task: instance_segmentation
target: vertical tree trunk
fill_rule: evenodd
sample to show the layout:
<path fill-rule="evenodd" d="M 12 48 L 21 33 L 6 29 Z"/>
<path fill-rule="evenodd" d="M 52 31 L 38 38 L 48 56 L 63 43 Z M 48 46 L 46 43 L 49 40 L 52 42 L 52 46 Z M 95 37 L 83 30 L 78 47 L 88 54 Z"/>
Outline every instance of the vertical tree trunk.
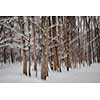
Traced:
<path fill-rule="evenodd" d="M 48 75 L 48 32 L 46 30 L 48 27 L 48 18 L 45 16 L 43 16 L 42 19 L 42 27 L 43 27 L 45 31 L 43 33 L 43 40 L 42 53 L 42 62 L 41 75 L 41 79 L 46 80 L 46 78 Z"/>
<path fill-rule="evenodd" d="M 65 25 L 64 23 L 64 28 L 65 32 L 64 33 L 64 37 L 66 42 L 64 43 L 65 49 L 66 54 L 65 63 L 67 70 L 68 72 L 70 67 L 71 67 L 70 54 L 70 50 L 69 41 L 69 37 L 70 33 L 68 32 L 70 32 L 69 25 L 70 24 L 69 17 L 66 17 L 65 15 L 64 19 Z"/>
<path fill-rule="evenodd" d="M 3 56 L 4 60 L 5 65 L 6 63 L 6 57 L 7 59 L 6 54 L 7 56 L 6 51 L 6 47 L 4 47 L 4 55 L 3 53 L 4 57 Z"/>
<path fill-rule="evenodd" d="M 91 55 L 91 51 L 90 38 L 90 19 L 91 21 L 90 17 L 86 17 L 89 18 L 86 20 L 88 20 L 86 24 L 87 26 L 87 42 L 89 43 L 88 48 L 88 63 L 90 66 L 92 62 Z"/>
<path fill-rule="evenodd" d="M 26 43 L 24 39 L 23 38 L 23 43 L 24 47 L 23 52 L 23 74 L 27 75 L 27 63 L 26 54 L 25 45 Z M 25 16 L 23 17 L 24 23 L 24 30 L 23 34 L 29 33 L 28 32 L 28 26 L 27 17 Z"/>
<path fill-rule="evenodd" d="M 49 57 L 50 67 L 52 71 L 54 67 L 53 62 L 53 50 L 54 49 L 50 48 L 50 55 Z M 52 27 L 49 31 L 49 34 L 50 42 L 51 40 L 53 37 Z M 52 16 L 49 16 L 48 21 L 49 19 L 49 28 L 52 24 Z"/>
<path fill-rule="evenodd" d="M 14 53 L 13 55 L 14 52 L 12 48 L 10 50 L 10 54 L 11 62 L 14 63 Z M 10 42 L 12 45 L 13 40 L 12 42 L 12 38 Z M 10 37 L 12 37 L 12 33 L 10 33 Z"/>
<path fill-rule="evenodd" d="M 10 51 L 11 55 L 11 62 L 14 63 L 14 57 L 13 50 L 12 47 Z"/>
<path fill-rule="evenodd" d="M 93 62 L 97 62 L 96 61 L 95 48 L 96 42 L 94 40 L 92 43 L 93 52 L 92 50 L 93 54 Z M 96 25 L 95 24 L 95 17 L 93 17 L 93 28 L 94 26 L 93 33 L 93 38 L 91 39 L 95 38 L 95 29 Z"/>
<path fill-rule="evenodd" d="M 83 66 L 85 66 L 86 58 L 86 38 L 84 37 L 86 37 L 85 33 L 86 35 L 85 31 L 86 23 L 85 18 L 87 18 L 83 16 L 82 18 L 83 22 Z"/>
<path fill-rule="evenodd" d="M 56 71 L 57 69 L 57 64 L 56 53 L 56 49 L 58 48 L 54 47 L 53 46 L 52 51 L 53 56 L 52 57 L 53 69 L 54 70 Z M 52 34 L 53 38 L 56 36 L 56 27 L 53 27 L 52 30 Z M 52 16 L 52 24 L 51 25 L 57 24 L 56 23 L 56 16 Z M 56 43 L 56 42 L 57 41 L 53 40 L 53 45 L 57 44 Z"/>
<path fill-rule="evenodd" d="M 58 47 L 56 45 L 53 49 L 54 57 L 53 55 L 54 61 L 54 68 L 53 68 L 55 71 L 59 71 L 60 67 L 59 62 L 58 49 Z M 52 28 L 53 36 L 53 38 L 57 36 L 58 34 L 58 26 L 56 26 Z M 58 24 L 58 17 L 56 16 L 52 16 L 52 23 L 53 25 Z M 54 45 L 58 44 L 56 40 L 53 41 Z M 58 37 L 57 38 L 58 40 Z"/>
<path fill-rule="evenodd" d="M 80 32 L 80 27 L 81 29 L 80 24 L 80 16 L 78 16 L 78 62 L 80 67 L 81 63 L 80 59 L 81 61 L 80 56 L 80 51 L 81 53 L 80 44 L 80 37 L 79 37 L 81 33 Z"/>
<path fill-rule="evenodd" d="M 57 38 L 58 41 L 60 41 L 59 37 L 60 35 L 60 26 L 57 25 L 61 23 L 59 23 L 59 18 L 60 17 L 56 16 L 56 25 L 57 23 L 56 29 L 56 33 L 58 37 Z M 57 71 L 60 71 L 61 73 L 60 61 L 59 57 L 60 59 L 59 54 L 59 48 L 57 47 L 56 51 L 57 63 Z M 57 44 L 59 44 L 58 42 Z"/>
<path fill-rule="evenodd" d="M 37 66 L 36 53 L 36 38 L 35 40 L 36 34 L 36 29 L 34 24 L 32 24 L 32 32 L 33 44 L 33 59 L 34 65 L 34 69 L 36 73 L 36 78 L 37 76 Z M 35 22 L 35 17 L 33 18 L 34 20 Z"/>
<path fill-rule="evenodd" d="M 31 55 L 30 48 L 31 50 L 30 42 L 31 34 L 29 34 L 29 41 L 28 46 L 28 50 L 29 56 L 28 54 L 29 58 L 28 59 L 29 63 L 28 68 L 29 66 L 29 76 L 31 76 L 31 57 L 30 59 Z"/>
<path fill-rule="evenodd" d="M 97 61 L 99 64 L 100 60 L 100 35 L 99 31 L 100 33 L 99 24 L 97 20 L 99 19 L 97 17 L 96 22 L 95 35 L 96 38 L 97 36 L 95 43 L 96 41 L 96 48 L 95 46 L 96 51 Z"/>
<path fill-rule="evenodd" d="M 20 65 L 22 62 L 22 50 L 23 49 L 19 48 L 19 53 L 20 55 L 18 61 L 20 61 Z"/>
<path fill-rule="evenodd" d="M 23 63 L 22 61 L 23 67 L 23 74 L 27 75 L 27 63 L 26 54 L 26 50 L 23 50 Z"/>

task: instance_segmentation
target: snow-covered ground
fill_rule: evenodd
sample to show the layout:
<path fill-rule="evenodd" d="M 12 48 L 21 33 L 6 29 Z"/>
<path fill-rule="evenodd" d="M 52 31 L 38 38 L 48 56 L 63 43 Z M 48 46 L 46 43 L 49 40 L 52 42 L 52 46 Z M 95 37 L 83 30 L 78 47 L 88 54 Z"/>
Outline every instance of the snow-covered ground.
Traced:
<path fill-rule="evenodd" d="M 90 82 L 100 82 L 100 64 L 96 63 L 92 64 L 89 68 L 89 66 L 82 67 L 77 69 L 70 69 L 70 71 L 68 72 L 64 70 L 62 71 L 64 72 L 54 72 L 49 70 L 49 76 L 46 81 L 40 79 L 40 71 L 38 72 L 38 76 L 36 79 L 34 72 L 32 76 L 33 77 L 29 77 L 22 74 L 22 68 L 20 64 L 17 63 L 13 65 L 12 64 L 2 65 L 4 66 L 0 65 L 0 82 L 3 83 L 13 82 L 14 83 L 23 83 L 21 82 L 30 83 L 44 83 L 42 82 L 49 83 L 47 82 L 52 83 L 50 82 L 57 83 L 55 82 L 59 83 L 63 82 L 61 83 L 72 82 L 70 83 L 75 82 L 73 83 L 77 82 L 80 83 L 80 82 L 84 83 L 85 81 L 85 83 Z"/>

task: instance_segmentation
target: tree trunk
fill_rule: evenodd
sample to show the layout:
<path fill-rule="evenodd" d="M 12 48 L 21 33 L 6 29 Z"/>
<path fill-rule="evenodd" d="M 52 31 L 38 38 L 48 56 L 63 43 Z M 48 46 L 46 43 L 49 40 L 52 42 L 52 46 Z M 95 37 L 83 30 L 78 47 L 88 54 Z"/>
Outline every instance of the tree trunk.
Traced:
<path fill-rule="evenodd" d="M 31 57 L 30 59 L 31 55 L 30 48 L 31 48 L 30 44 L 30 40 L 31 34 L 29 34 L 29 40 L 28 47 L 29 45 L 28 50 L 29 56 L 28 54 L 29 58 L 28 60 L 29 62 L 29 66 L 28 64 L 29 70 L 29 76 L 31 76 Z"/>
<path fill-rule="evenodd" d="M 36 28 L 34 24 L 32 24 L 32 32 L 33 44 L 33 58 L 34 66 L 34 70 L 36 73 L 36 78 L 37 76 L 37 66 L 36 53 L 36 38 L 35 40 L 36 34 Z M 33 18 L 34 20 L 35 22 L 35 17 Z"/>
<path fill-rule="evenodd" d="M 7 59 L 6 54 L 7 56 L 6 51 L 6 47 L 4 47 L 4 58 L 3 56 L 5 65 L 6 63 L 6 57 Z"/>
<path fill-rule="evenodd" d="M 92 20 L 88 17 L 87 16 L 88 20 L 86 24 L 87 26 L 87 42 L 89 43 L 88 48 L 88 63 L 90 66 L 92 62 L 91 55 L 91 51 L 90 38 L 90 20 Z"/>
<path fill-rule="evenodd" d="M 26 54 L 25 45 L 26 43 L 24 39 L 23 38 L 23 43 L 24 47 L 23 52 L 23 74 L 27 75 L 27 63 Z M 24 23 L 24 30 L 23 34 L 29 33 L 28 32 L 28 26 L 27 17 L 25 16 L 23 17 Z"/>
<path fill-rule="evenodd" d="M 66 55 L 65 62 L 65 64 L 68 72 L 69 70 L 70 66 L 71 67 L 70 54 L 70 50 L 69 41 L 69 37 L 70 33 L 68 32 L 70 32 L 69 27 L 69 23 L 70 25 L 69 21 L 69 17 L 64 17 L 64 23 L 65 21 L 64 28 L 64 37 L 66 42 L 64 43 Z"/>
<path fill-rule="evenodd" d="M 42 62 L 41 75 L 41 79 L 46 80 L 46 78 L 48 75 L 48 32 L 46 30 L 48 27 L 48 18 L 45 16 L 43 16 L 42 19 L 42 25 L 45 31 L 44 32 L 46 33 L 43 33 L 43 38 L 42 51 Z"/>
<path fill-rule="evenodd" d="M 56 45 L 53 49 L 53 55 L 54 53 L 53 59 L 54 57 L 53 62 L 54 60 L 54 66 L 53 67 L 55 68 L 52 68 L 56 71 L 58 71 L 60 67 L 59 62 L 58 51 L 58 47 Z M 57 36 L 58 34 L 58 26 L 56 26 L 52 28 L 53 36 L 53 38 Z M 52 16 L 52 23 L 53 25 L 58 24 L 58 20 L 57 16 Z M 54 40 L 53 43 L 54 45 L 58 44 L 56 40 Z M 57 37 L 57 39 L 58 39 L 58 38 Z"/>
<path fill-rule="evenodd" d="M 10 51 L 11 53 L 11 62 L 14 63 L 14 57 L 13 50 L 12 47 Z"/>

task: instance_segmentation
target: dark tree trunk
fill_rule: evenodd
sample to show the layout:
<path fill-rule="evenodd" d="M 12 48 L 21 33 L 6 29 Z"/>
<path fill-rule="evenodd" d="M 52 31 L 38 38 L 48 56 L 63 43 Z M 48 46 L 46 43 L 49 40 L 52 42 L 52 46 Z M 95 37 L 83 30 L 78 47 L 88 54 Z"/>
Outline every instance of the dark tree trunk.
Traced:
<path fill-rule="evenodd" d="M 7 56 L 6 58 L 7 55 L 6 52 L 6 47 L 4 47 L 4 55 L 3 53 L 4 57 L 3 56 L 4 60 L 5 65 L 6 63 Z"/>
<path fill-rule="evenodd" d="M 14 63 L 14 58 L 13 49 L 11 49 L 11 62 Z"/>

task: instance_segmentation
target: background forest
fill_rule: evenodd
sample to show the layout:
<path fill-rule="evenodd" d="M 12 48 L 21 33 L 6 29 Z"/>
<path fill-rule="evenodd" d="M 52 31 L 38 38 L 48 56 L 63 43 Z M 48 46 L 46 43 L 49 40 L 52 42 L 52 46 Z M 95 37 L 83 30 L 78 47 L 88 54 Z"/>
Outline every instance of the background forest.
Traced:
<path fill-rule="evenodd" d="M 20 62 L 23 68 L 22 73 L 27 76 L 32 76 L 32 71 L 36 72 L 35 73 L 35 77 L 37 77 L 38 69 L 38 64 L 40 65 L 41 71 L 41 79 L 46 80 L 47 76 L 49 77 L 48 72 L 50 70 L 58 72 L 62 72 L 62 70 L 63 66 L 66 70 L 66 71 L 70 71 L 70 69 L 79 68 L 81 68 L 81 66 L 89 66 L 93 63 L 100 63 L 100 17 L 98 16 L 1 16 L 0 19 L 0 65 L 4 64 Z"/>

